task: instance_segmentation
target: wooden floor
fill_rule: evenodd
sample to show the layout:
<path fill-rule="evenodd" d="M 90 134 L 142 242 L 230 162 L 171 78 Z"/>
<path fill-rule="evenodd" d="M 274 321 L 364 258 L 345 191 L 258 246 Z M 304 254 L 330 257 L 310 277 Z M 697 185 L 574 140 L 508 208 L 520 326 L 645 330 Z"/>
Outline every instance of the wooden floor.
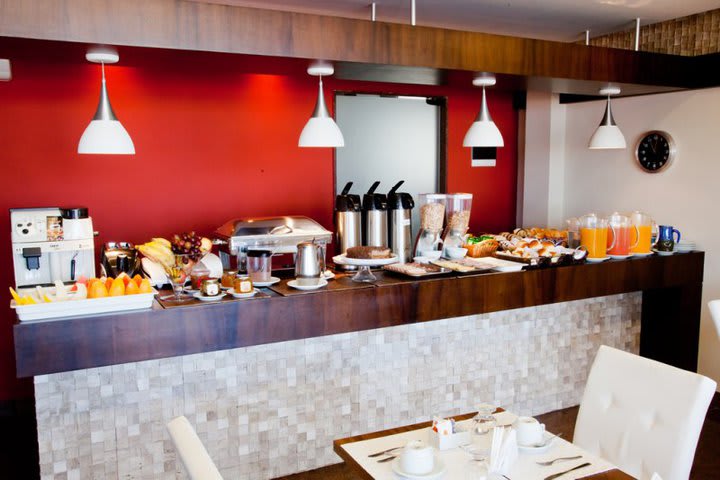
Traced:
<path fill-rule="evenodd" d="M 692 480 L 703 480 L 720 479 L 720 402 L 714 402 L 707 416 L 698 446 L 691 476 Z M 541 415 L 537 418 L 546 425 L 546 430 L 553 432 L 562 432 L 565 439 L 572 439 L 578 406 Z M 355 475 L 345 464 L 341 463 L 331 466 L 307 472 L 284 477 L 278 480 L 357 480 L 361 478 Z"/>
<path fill-rule="evenodd" d="M 0 478 L 30 480 L 39 479 L 36 430 L 34 412 L 31 401 L 28 405 L 20 404 L 0 408 L 0 447 Z M 692 480 L 720 479 L 720 395 L 716 395 L 715 400 L 708 413 L 700 439 L 691 476 Z M 573 408 L 552 412 L 539 417 L 550 432 L 563 432 L 563 436 L 568 439 L 572 438 L 578 408 Z M 286 477 L 282 480 L 359 480 L 343 463 Z"/>

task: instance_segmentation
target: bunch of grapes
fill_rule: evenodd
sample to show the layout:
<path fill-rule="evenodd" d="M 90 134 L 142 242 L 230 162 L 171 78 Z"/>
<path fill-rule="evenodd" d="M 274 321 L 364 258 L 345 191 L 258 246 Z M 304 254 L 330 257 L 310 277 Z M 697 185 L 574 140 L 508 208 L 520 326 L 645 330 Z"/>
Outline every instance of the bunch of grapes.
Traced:
<path fill-rule="evenodd" d="M 201 248 L 202 238 L 193 231 L 188 233 L 176 234 L 173 237 L 171 241 L 173 254 L 188 254 L 193 261 L 198 261 L 202 256 Z"/>

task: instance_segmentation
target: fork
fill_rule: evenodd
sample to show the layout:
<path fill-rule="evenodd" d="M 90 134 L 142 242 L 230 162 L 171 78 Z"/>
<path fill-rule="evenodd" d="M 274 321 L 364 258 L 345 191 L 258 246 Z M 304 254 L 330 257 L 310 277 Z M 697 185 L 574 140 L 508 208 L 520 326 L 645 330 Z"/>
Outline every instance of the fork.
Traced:
<path fill-rule="evenodd" d="M 547 461 L 538 461 L 535 463 L 541 466 L 549 466 L 559 461 L 572 460 L 578 459 L 582 458 L 581 454 L 576 456 L 566 457 L 561 457 L 557 458 Z"/>

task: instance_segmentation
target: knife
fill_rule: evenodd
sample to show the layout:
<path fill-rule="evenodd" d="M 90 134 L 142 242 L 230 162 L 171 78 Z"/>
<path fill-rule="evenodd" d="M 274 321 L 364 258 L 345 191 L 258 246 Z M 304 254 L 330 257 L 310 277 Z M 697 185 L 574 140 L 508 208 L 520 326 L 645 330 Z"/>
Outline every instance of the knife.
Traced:
<path fill-rule="evenodd" d="M 543 479 L 545 480 L 552 480 L 570 472 L 576 470 L 592 465 L 588 462 L 582 464 L 567 470 L 554 474 L 548 476 Z"/>

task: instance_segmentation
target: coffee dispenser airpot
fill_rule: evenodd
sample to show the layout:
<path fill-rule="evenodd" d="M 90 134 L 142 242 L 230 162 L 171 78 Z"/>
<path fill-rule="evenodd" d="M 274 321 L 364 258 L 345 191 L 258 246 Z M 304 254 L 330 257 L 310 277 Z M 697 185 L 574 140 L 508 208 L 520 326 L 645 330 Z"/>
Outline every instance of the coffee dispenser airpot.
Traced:
<path fill-rule="evenodd" d="M 411 195 L 405 192 L 397 192 L 398 188 L 405 182 L 401 180 L 392 188 L 388 194 L 388 231 L 389 247 L 398 257 L 398 262 L 403 263 L 411 261 L 413 256 L 412 247 L 413 240 L 412 235 L 412 210 L 414 206 L 414 202 Z"/>
<path fill-rule="evenodd" d="M 361 246 L 362 240 L 361 204 L 359 195 L 349 193 L 354 182 L 348 182 L 340 194 L 336 196 L 335 211 L 336 237 L 336 246 L 338 255 L 346 252 L 349 247 Z M 357 267 L 346 265 L 338 265 L 338 267 L 347 270 L 353 270 Z"/>
<path fill-rule="evenodd" d="M 65 282 L 72 282 L 83 276 L 89 278 L 95 276 L 94 237 L 92 221 L 88 214 L 87 208 L 31 208 L 29 209 L 11 209 L 10 213 L 13 260 L 16 287 L 28 287 L 51 284 L 58 280 Z"/>
<path fill-rule="evenodd" d="M 387 195 L 384 194 L 374 193 L 381 181 L 375 181 L 368 191 L 364 194 L 362 204 L 363 230 L 363 245 L 368 246 L 379 246 L 384 247 L 388 246 L 387 215 Z"/>

